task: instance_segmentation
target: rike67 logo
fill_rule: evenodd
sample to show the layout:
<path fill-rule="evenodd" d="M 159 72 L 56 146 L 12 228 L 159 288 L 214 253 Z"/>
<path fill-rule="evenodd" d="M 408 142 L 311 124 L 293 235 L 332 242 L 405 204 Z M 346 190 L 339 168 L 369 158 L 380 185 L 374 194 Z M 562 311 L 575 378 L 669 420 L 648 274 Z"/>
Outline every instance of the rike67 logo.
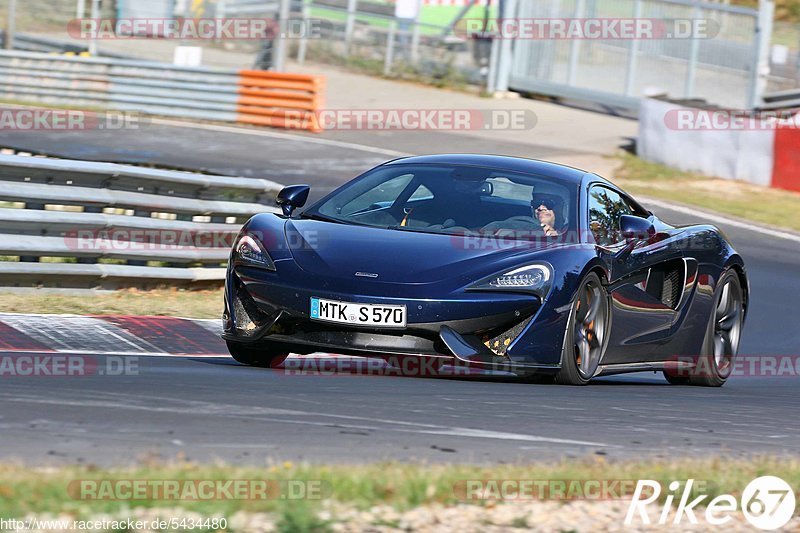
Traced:
<path fill-rule="evenodd" d="M 708 495 L 701 495 L 691 500 L 694 480 L 690 478 L 685 484 L 675 481 L 670 483 L 662 507 L 657 503 L 662 494 L 662 487 L 659 482 L 652 480 L 638 480 L 625 520 L 625 525 L 648 524 L 656 523 L 662 525 L 671 524 L 678 525 L 686 521 L 697 526 L 699 514 L 710 525 L 724 525 L 731 521 L 741 505 L 741 511 L 748 522 L 753 526 L 762 530 L 774 530 L 785 526 L 791 519 L 795 510 L 795 495 L 790 485 L 780 478 L 773 476 L 762 476 L 751 481 L 744 490 L 739 501 L 731 494 L 722 494 L 706 502 Z M 696 507 L 706 506 L 704 513 Z M 657 511 L 656 517 L 651 515 L 650 510 Z M 677 508 L 672 508 L 677 499 Z"/>

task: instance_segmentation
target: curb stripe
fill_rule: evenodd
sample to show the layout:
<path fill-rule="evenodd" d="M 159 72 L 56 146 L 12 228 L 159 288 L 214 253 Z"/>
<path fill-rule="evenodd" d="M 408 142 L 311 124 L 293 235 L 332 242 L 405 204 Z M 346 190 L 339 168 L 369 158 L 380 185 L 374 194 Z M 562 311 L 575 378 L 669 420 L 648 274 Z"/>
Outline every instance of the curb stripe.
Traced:
<path fill-rule="evenodd" d="M 106 352 L 126 353 L 137 352 L 155 352 L 159 351 L 155 346 L 99 318 L 79 316 L 43 315 L 23 315 L 1 314 L 0 320 L 10 326 L 21 331 L 53 351 L 89 353 Z"/>
<path fill-rule="evenodd" d="M 118 327 L 156 347 L 158 352 L 183 355 L 221 355 L 228 356 L 228 352 L 223 340 L 208 329 L 190 320 L 171 317 L 111 316 L 104 316 L 99 318 Z"/>
<path fill-rule="evenodd" d="M 5 351 L 22 351 L 51 352 L 55 351 L 19 330 L 1 321 L 0 322 L 0 350 Z"/>

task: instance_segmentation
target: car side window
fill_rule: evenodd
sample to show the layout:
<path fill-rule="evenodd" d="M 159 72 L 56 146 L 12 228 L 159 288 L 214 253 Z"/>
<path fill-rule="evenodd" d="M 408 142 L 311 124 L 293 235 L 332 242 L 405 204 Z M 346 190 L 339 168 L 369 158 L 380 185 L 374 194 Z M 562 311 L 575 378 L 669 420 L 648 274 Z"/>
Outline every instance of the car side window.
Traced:
<path fill-rule="evenodd" d="M 589 190 L 589 226 L 596 243 L 602 246 L 613 246 L 624 241 L 620 231 L 620 216 L 634 214 L 633 210 L 627 201 L 620 195 L 607 187 L 596 185 Z"/>

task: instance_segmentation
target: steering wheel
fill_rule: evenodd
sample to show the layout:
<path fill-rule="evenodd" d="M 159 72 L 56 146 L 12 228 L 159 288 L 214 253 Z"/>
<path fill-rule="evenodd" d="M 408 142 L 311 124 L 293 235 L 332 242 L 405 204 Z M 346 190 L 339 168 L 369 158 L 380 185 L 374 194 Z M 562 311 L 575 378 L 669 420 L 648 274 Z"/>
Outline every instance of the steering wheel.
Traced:
<path fill-rule="evenodd" d="M 530 216 L 522 215 L 518 215 L 507 218 L 503 221 L 499 221 L 488 224 L 481 231 L 487 231 L 491 228 L 495 233 L 504 230 L 515 231 L 503 226 L 509 223 L 513 223 L 515 222 L 528 224 L 537 230 L 542 232 L 544 235 L 544 231 L 540 222 L 540 221 Z M 561 234 L 557 229 L 553 228 L 557 233 Z"/>

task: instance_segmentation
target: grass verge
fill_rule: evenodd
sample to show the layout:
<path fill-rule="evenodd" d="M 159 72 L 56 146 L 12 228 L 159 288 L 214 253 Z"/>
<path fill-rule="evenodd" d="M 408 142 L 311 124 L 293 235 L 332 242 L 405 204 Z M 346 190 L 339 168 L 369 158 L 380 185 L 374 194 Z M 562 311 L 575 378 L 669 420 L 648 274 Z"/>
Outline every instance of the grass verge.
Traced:
<path fill-rule="evenodd" d="M 222 315 L 223 301 L 223 290 L 180 290 L 172 288 L 143 291 L 132 289 L 84 294 L 63 294 L 51 292 L 0 293 L 0 312 L 15 313 L 80 314 L 108 315 L 119 314 L 161 316 L 178 316 L 188 318 L 218 318 Z"/>
<path fill-rule="evenodd" d="M 700 174 L 677 170 L 660 164 L 648 162 L 628 153 L 620 155 L 621 165 L 614 176 L 613 181 L 634 196 L 644 196 L 656 199 L 662 199 L 721 213 L 745 221 L 752 221 L 756 225 L 764 224 L 796 231 L 800 231 L 800 193 L 753 185 L 746 182 L 707 177 Z"/>
<path fill-rule="evenodd" d="M 229 516 L 238 511 L 276 513 L 288 520 L 297 520 L 298 507 L 305 513 L 316 512 L 326 502 L 337 502 L 363 509 L 382 504 L 400 510 L 431 504 L 471 503 L 477 505 L 494 505 L 498 501 L 464 500 L 456 486 L 470 480 L 621 480 L 654 479 L 665 487 L 674 479 L 683 482 L 690 478 L 702 483 L 707 500 L 721 494 L 739 496 L 749 481 L 762 475 L 779 475 L 792 487 L 800 486 L 800 462 L 796 459 L 758 458 L 747 460 L 718 459 L 672 460 L 629 462 L 607 462 L 599 457 L 594 459 L 574 460 L 553 464 L 536 464 L 521 466 L 504 465 L 491 467 L 389 463 L 348 466 L 312 466 L 287 463 L 259 468 L 254 467 L 208 466 L 187 463 L 168 466 L 151 464 L 130 469 L 100 469 L 93 467 L 76 467 L 32 469 L 16 465 L 0 465 L 0 517 L 20 517 L 30 514 L 66 514 L 80 520 L 99 513 L 113 514 L 133 508 L 179 508 L 209 516 L 218 515 Z M 264 499 L 160 500 L 156 499 L 124 500 L 81 498 L 77 487 L 81 480 L 178 480 L 196 482 L 202 480 L 263 480 L 282 483 L 281 487 L 304 482 L 319 488 L 319 498 L 280 497 L 286 492 L 269 492 L 275 497 Z"/>

